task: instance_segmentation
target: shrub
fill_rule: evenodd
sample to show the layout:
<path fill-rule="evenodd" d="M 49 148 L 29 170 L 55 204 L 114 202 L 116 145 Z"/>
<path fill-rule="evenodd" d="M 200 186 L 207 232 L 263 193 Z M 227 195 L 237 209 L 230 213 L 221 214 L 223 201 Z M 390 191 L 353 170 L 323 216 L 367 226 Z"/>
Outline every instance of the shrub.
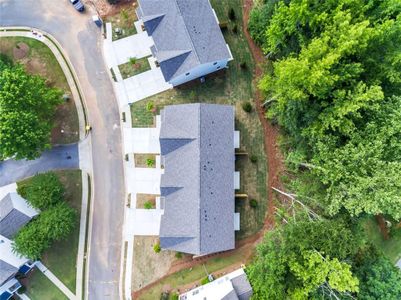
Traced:
<path fill-rule="evenodd" d="M 175 293 L 171 296 L 171 300 L 178 300 L 179 299 L 179 295 Z"/>
<path fill-rule="evenodd" d="M 153 209 L 153 205 L 150 201 L 146 201 L 144 204 L 144 208 L 147 209 Z"/>
<path fill-rule="evenodd" d="M 249 158 L 252 163 L 256 163 L 258 159 L 256 155 L 252 154 Z"/>
<path fill-rule="evenodd" d="M 243 110 L 248 113 L 252 112 L 252 105 L 248 100 L 246 103 L 245 101 L 242 105 Z"/>
<path fill-rule="evenodd" d="M 250 205 L 253 209 L 254 208 L 258 207 L 258 201 L 255 199 L 251 199 L 250 201 Z"/>
<path fill-rule="evenodd" d="M 161 251 L 160 243 L 156 243 L 153 247 L 154 252 L 156 253 L 160 253 Z"/>
<path fill-rule="evenodd" d="M 122 9 L 120 13 L 120 17 L 126 21 L 129 19 L 129 15 L 127 10 L 126 9 Z"/>
<path fill-rule="evenodd" d="M 181 259 L 183 255 L 182 254 L 181 252 L 177 252 L 176 251 L 175 256 L 177 259 Z"/>
<path fill-rule="evenodd" d="M 153 167 L 155 164 L 155 160 L 153 159 L 147 159 L 146 161 L 146 165 L 149 167 Z"/>
<path fill-rule="evenodd" d="M 111 5 L 116 4 L 120 1 L 120 0 L 107 0 L 109 4 L 113 4 Z"/>
<path fill-rule="evenodd" d="M 161 295 L 160 300 L 168 300 L 169 298 L 169 292 L 163 292 Z"/>
<path fill-rule="evenodd" d="M 41 210 L 45 210 L 53 206 L 59 202 L 63 199 L 64 191 L 64 187 L 55 173 L 51 172 L 48 173 L 40 174 L 33 177 L 31 181 L 26 184 L 22 184 L 18 186 L 17 192 L 24 198 L 34 207 Z"/>
<path fill-rule="evenodd" d="M 137 59 L 134 57 L 130 57 L 129 60 L 130 63 L 134 65 L 137 63 Z"/>
<path fill-rule="evenodd" d="M 231 21 L 235 21 L 236 19 L 236 15 L 234 10 L 232 7 L 229 9 L 228 16 Z"/>
<path fill-rule="evenodd" d="M 26 287 L 22 285 L 17 291 L 19 294 L 24 294 L 26 291 Z"/>
<path fill-rule="evenodd" d="M 247 63 L 245 62 L 241 62 L 240 64 L 240 68 L 244 70 L 248 69 L 247 68 Z"/>
<path fill-rule="evenodd" d="M 150 112 L 153 111 L 154 107 L 154 103 L 152 102 L 148 102 L 146 105 L 146 110 Z"/>
<path fill-rule="evenodd" d="M 14 251 L 33 260 L 39 259 L 43 253 L 45 251 L 50 247 L 53 242 L 66 238 L 75 226 L 76 212 L 64 202 L 63 202 L 41 213 L 38 218 L 35 219 L 25 226 L 19 231 L 14 239 L 13 248 Z"/>
<path fill-rule="evenodd" d="M 206 277 L 202 279 L 200 283 L 202 284 L 200 285 L 204 285 L 210 282 L 208 277 Z"/>
<path fill-rule="evenodd" d="M 238 32 L 238 26 L 235 24 L 232 29 L 232 32 L 235 34 L 239 33 Z"/>

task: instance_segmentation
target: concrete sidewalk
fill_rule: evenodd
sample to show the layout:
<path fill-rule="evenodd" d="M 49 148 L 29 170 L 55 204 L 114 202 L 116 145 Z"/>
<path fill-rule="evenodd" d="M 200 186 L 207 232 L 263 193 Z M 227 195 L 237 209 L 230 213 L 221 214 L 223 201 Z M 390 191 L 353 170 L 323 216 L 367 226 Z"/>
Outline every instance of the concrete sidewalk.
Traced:
<path fill-rule="evenodd" d="M 55 285 L 70 299 L 78 299 L 59 279 L 48 269 L 40 262 L 37 262 L 36 265 L 37 268 Z"/>

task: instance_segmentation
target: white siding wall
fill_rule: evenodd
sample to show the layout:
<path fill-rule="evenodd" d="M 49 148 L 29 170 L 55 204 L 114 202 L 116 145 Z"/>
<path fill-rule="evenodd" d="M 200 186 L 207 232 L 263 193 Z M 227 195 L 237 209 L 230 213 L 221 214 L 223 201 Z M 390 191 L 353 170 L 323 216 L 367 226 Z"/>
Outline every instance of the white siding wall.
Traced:
<path fill-rule="evenodd" d="M 168 83 L 170 83 L 174 86 L 177 86 L 184 83 L 195 79 L 225 68 L 227 65 L 228 60 L 221 60 L 219 61 L 218 61 L 201 65 L 189 71 L 185 74 L 180 75 L 180 76 L 175 78 Z M 215 65 L 213 64 L 216 63 Z"/>

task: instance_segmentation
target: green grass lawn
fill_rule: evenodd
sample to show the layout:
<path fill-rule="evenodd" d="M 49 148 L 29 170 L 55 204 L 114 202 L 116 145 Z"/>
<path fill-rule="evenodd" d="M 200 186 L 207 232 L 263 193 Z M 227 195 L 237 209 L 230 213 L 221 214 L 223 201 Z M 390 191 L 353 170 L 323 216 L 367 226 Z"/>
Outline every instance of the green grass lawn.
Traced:
<path fill-rule="evenodd" d="M 79 170 L 64 170 L 55 172 L 65 187 L 65 201 L 76 210 L 77 216 L 75 228 L 65 240 L 53 243 L 50 249 L 44 253 L 41 260 L 45 266 L 49 269 L 74 293 L 76 289 L 76 262 L 78 249 L 81 205 L 82 192 L 81 171 Z M 27 184 L 32 179 L 27 179 L 17 184 Z"/>
<path fill-rule="evenodd" d="M 169 276 L 164 279 L 141 295 L 138 299 L 143 300 L 149 300 L 160 299 L 161 293 L 166 290 L 166 286 L 171 291 L 170 294 L 171 296 L 176 290 L 184 285 L 194 282 L 199 281 L 198 285 L 202 279 L 206 276 L 205 271 L 203 265 L 198 265 L 190 269 L 185 269 Z M 213 258 L 209 260 L 204 264 L 208 272 L 212 273 L 234 264 L 239 263 L 237 264 L 246 263 L 242 261 L 243 257 L 243 252 L 236 252 L 231 256 L 220 258 Z"/>
<path fill-rule="evenodd" d="M 399 259 L 401 258 L 401 229 L 397 229 L 396 233 L 391 236 L 390 239 L 386 240 L 384 239 L 379 227 L 375 219 L 373 217 L 367 218 L 362 221 L 363 228 L 364 228 L 369 240 L 388 257 L 391 261 L 395 263 Z"/>
<path fill-rule="evenodd" d="M 248 200 L 237 199 L 236 209 L 241 215 L 241 231 L 237 233 L 237 238 L 240 239 L 254 234 L 263 226 L 267 204 L 267 192 L 266 188 L 267 168 L 264 145 L 263 129 L 261 125 L 253 102 L 255 90 L 253 83 L 253 74 L 254 62 L 246 39 L 243 33 L 242 18 L 242 2 L 238 0 L 212 0 L 212 5 L 216 12 L 221 23 L 226 22 L 228 27 L 222 31 L 226 41 L 230 47 L 234 60 L 229 63 L 229 68 L 207 76 L 203 84 L 198 80 L 183 85 L 176 88 L 132 104 L 131 109 L 132 123 L 133 127 L 154 127 L 154 113 L 146 109 L 147 103 L 153 102 L 157 113 L 166 105 L 188 103 L 213 103 L 234 105 L 236 109 L 236 129 L 241 131 L 241 151 L 249 154 L 237 158 L 236 168 L 241 174 L 241 190 L 237 193 L 244 193 L 250 196 Z M 241 106 L 245 101 L 250 101 L 253 105 L 253 111 L 249 113 L 244 112 Z M 228 12 L 231 7 L 235 10 L 236 20 L 232 21 L 228 20 Z M 257 199 L 259 206 L 254 209 L 249 206 L 249 199 Z M 254 155 L 258 158 L 256 163 L 252 163 L 248 160 L 250 155 Z M 237 32 L 233 32 L 236 25 Z M 241 67 L 241 63 L 247 64 Z"/>
<path fill-rule="evenodd" d="M 130 61 L 124 64 L 118 66 L 123 79 L 125 79 L 136 75 L 142 73 L 151 69 L 148 59 L 148 57 L 146 57 L 139 59 L 135 59 L 135 63 L 134 63 Z"/>
<path fill-rule="evenodd" d="M 136 29 L 133 22 L 137 21 L 137 17 L 135 12 L 135 8 L 131 5 L 131 6 L 123 9 L 117 14 L 111 16 L 107 16 L 104 20 L 105 23 L 109 22 L 112 23 L 112 27 L 113 33 L 112 40 L 114 41 L 119 39 L 124 38 L 137 33 Z M 120 34 L 115 31 L 116 27 L 120 29 Z"/>
<path fill-rule="evenodd" d="M 77 142 L 79 138 L 78 132 L 79 126 L 78 116 L 75 105 L 73 98 L 72 100 L 71 92 L 64 74 L 56 59 L 50 49 L 43 43 L 34 39 L 23 37 L 2 37 L 0 40 L 0 53 L 5 55 L 11 59 L 14 63 L 20 63 L 24 65 L 28 73 L 39 75 L 45 78 L 47 84 L 52 87 L 57 87 L 70 96 L 71 100 L 58 106 L 54 119 L 55 125 L 51 136 L 53 144 L 65 144 Z M 25 44 L 29 47 L 24 50 Z M 61 130 L 65 131 L 62 134 Z"/>
<path fill-rule="evenodd" d="M 22 280 L 23 283 L 26 288 L 26 293 L 28 297 L 32 300 L 59 300 L 68 299 L 50 280 L 37 269 L 35 268 L 29 275 L 27 278 Z"/>

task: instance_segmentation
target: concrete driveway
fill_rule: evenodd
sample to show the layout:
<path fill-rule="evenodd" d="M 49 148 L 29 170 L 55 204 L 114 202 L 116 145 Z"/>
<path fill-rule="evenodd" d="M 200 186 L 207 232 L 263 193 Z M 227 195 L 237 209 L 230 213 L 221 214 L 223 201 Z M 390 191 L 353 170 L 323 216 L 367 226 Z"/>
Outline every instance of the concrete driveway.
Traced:
<path fill-rule="evenodd" d="M 0 163 L 0 186 L 4 186 L 34 175 L 52 170 L 71 169 L 78 169 L 79 166 L 78 144 L 62 146 L 55 147 L 52 149 L 44 152 L 41 157 L 35 160 L 15 160 L 11 159 L 1 162 Z"/>
<path fill-rule="evenodd" d="M 88 118 L 93 128 L 92 134 L 93 180 L 94 187 L 93 196 L 94 201 L 91 205 L 91 223 L 89 227 L 89 252 L 87 256 L 89 261 L 88 274 L 88 287 L 86 291 L 89 295 L 89 299 L 119 299 L 121 295 L 119 291 L 121 246 L 122 246 L 122 226 L 124 215 L 124 188 L 120 122 L 120 117 L 117 103 L 107 68 L 104 64 L 102 49 L 103 39 L 99 28 L 92 22 L 91 17 L 94 12 L 88 4 L 86 8 L 86 12 L 82 14 L 75 11 L 69 0 L 0 0 L 0 26 L 31 26 L 47 32 L 56 38 L 72 63 L 83 91 L 88 111 Z"/>

